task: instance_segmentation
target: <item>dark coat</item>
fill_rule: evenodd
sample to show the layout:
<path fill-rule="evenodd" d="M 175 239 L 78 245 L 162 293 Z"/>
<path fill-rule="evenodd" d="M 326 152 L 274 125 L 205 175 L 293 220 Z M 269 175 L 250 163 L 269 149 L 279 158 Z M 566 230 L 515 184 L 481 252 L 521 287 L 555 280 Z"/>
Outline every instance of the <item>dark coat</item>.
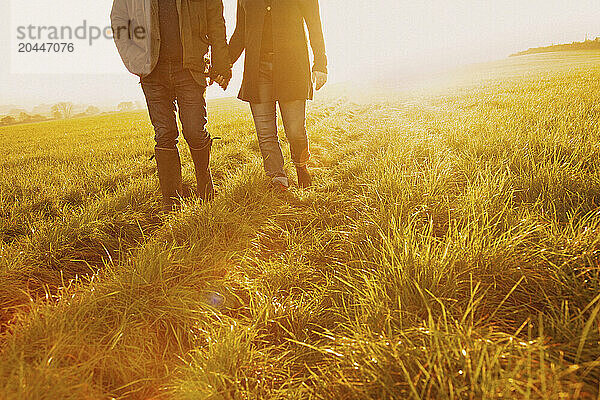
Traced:
<path fill-rule="evenodd" d="M 274 58 L 273 81 L 274 79 L 275 100 L 282 101 L 313 99 L 313 88 L 305 28 L 305 22 L 308 29 L 314 60 L 313 70 L 327 73 L 327 60 L 318 0 L 272 0 L 272 10 Z M 258 101 L 258 88 L 261 46 L 266 8 L 264 0 L 238 0 L 237 25 L 230 42 L 231 62 L 237 61 L 245 49 L 246 53 L 243 82 L 239 95 L 240 100 L 253 102 Z"/>

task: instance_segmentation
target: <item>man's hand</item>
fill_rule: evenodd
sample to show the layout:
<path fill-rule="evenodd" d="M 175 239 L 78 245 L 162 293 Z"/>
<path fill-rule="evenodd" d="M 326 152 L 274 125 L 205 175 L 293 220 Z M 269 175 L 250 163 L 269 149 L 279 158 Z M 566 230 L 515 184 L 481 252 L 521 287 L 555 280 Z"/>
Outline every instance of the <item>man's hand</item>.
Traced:
<path fill-rule="evenodd" d="M 327 82 L 328 78 L 328 74 L 323 72 L 317 71 L 313 71 L 312 76 L 312 81 L 317 91 L 321 89 Z"/>

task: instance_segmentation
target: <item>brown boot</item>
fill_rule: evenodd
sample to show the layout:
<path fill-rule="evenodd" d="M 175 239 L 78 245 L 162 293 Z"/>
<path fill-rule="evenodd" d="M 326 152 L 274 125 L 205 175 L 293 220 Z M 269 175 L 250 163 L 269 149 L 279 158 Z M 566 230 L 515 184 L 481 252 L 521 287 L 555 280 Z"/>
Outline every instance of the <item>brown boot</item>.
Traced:
<path fill-rule="evenodd" d="M 301 188 L 307 188 L 312 186 L 312 179 L 310 174 L 306 166 L 300 167 L 297 166 L 296 168 L 298 179 L 298 186 Z"/>
<path fill-rule="evenodd" d="M 157 164 L 158 174 L 162 196 L 163 212 L 172 212 L 182 194 L 182 178 L 180 157 L 177 148 L 171 149 L 155 148 L 155 156 Z"/>
<path fill-rule="evenodd" d="M 190 147 L 191 156 L 194 164 L 197 183 L 197 196 L 204 201 L 211 201 L 214 197 L 214 190 L 212 177 L 210 169 L 210 156 L 212 145 L 212 140 L 207 146 L 202 149 L 194 149 Z"/>

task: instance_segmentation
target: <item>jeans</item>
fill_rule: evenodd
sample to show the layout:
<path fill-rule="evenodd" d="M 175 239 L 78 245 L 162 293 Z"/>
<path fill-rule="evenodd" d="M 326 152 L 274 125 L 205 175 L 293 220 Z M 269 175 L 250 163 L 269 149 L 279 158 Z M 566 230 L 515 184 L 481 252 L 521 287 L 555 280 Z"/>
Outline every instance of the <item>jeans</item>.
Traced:
<path fill-rule="evenodd" d="M 265 171 L 269 177 L 285 177 L 283 156 L 278 137 L 277 124 L 276 100 L 274 99 L 273 80 L 273 63 L 269 61 L 261 61 L 259 83 L 259 92 L 260 102 L 250 104 L 257 132 L 259 145 L 264 162 Z M 306 129 L 306 100 L 285 101 L 279 101 L 279 107 L 282 117 L 285 131 L 290 147 L 292 160 L 296 166 L 301 167 L 306 166 L 310 158 L 309 146 Z"/>
<path fill-rule="evenodd" d="M 154 127 L 156 147 L 164 149 L 176 149 L 179 133 L 175 111 L 179 110 L 179 116 L 182 126 L 182 133 L 189 146 L 194 149 L 201 149 L 210 144 L 210 136 L 205 129 L 207 122 L 207 112 L 205 96 L 206 88 L 194 80 L 189 70 L 183 68 L 182 61 L 160 60 L 151 74 L 141 79 L 142 88 L 145 95 L 151 121 Z"/>

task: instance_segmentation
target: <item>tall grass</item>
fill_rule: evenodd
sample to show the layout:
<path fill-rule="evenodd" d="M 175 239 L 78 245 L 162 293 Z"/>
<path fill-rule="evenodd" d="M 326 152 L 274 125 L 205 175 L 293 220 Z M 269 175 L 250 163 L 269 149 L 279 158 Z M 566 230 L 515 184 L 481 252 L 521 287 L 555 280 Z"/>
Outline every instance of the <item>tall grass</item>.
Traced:
<path fill-rule="evenodd" d="M 159 216 L 156 183 L 146 156 L 152 131 L 144 115 L 134 115 L 0 129 L 0 148 L 4 154 L 20 140 L 25 156 L 18 167 L 14 160 L 2 163 L 2 197 L 14 199 L 3 205 L 3 245 L 0 272 L 5 280 L 0 302 L 10 311 L 0 357 L 0 392 L 6 399 L 164 398 L 187 399 L 496 399 L 596 399 L 600 382 L 600 191 L 599 64 L 596 56 L 515 59 L 469 72 L 451 85 L 411 89 L 350 100 L 337 98 L 312 105 L 309 116 L 316 187 L 282 194 L 271 191 L 263 174 L 249 115 L 238 105 L 222 102 L 212 109 L 212 133 L 224 138 L 215 149 L 214 171 L 219 189 L 215 202 L 203 206 L 190 199 L 174 216 Z M 57 183 L 43 178 L 52 164 L 78 155 L 71 167 L 85 172 L 65 175 L 58 180 L 80 190 L 80 205 L 67 204 Z M 88 145 L 75 149 L 65 145 L 39 149 L 19 135 L 56 140 L 68 126 L 74 137 L 89 137 Z M 44 187 L 48 203 L 56 204 L 54 215 L 36 213 L 32 205 L 43 198 Z M 139 127 L 130 136 L 137 144 L 130 148 L 117 146 L 130 126 Z M 119 184 L 111 189 L 93 178 L 103 174 Z M 192 174 L 186 154 L 185 182 L 192 183 Z M 100 150 L 113 147 L 122 155 L 114 158 Z M 19 234 L 6 234 L 11 228 L 27 221 Z M 133 174 L 137 156 L 143 173 Z M 29 287 L 36 276 L 44 285 Z M 87 160 L 92 149 L 99 160 Z"/>

